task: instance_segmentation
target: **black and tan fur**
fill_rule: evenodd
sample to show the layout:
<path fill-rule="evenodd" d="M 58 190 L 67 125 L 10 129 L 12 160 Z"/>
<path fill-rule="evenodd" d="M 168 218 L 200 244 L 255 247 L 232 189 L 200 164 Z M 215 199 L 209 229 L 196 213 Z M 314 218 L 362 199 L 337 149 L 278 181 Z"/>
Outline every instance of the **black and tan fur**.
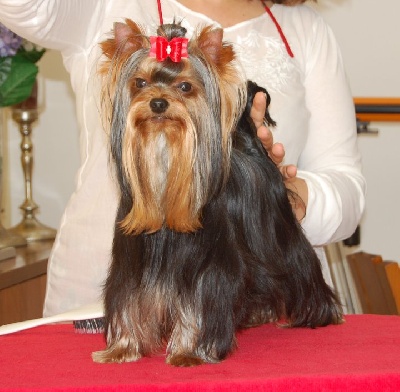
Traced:
<path fill-rule="evenodd" d="M 341 322 L 342 314 L 334 293 L 324 281 L 319 261 L 292 212 L 290 201 L 279 171 L 261 146 L 249 115 L 252 99 L 257 91 L 265 91 L 254 84 L 245 82 L 235 63 L 235 55 L 231 45 L 222 41 L 222 30 L 206 27 L 194 35 L 188 46 L 189 56 L 176 64 L 169 59 L 161 62 L 149 56 L 149 40 L 136 24 L 129 20 L 115 25 L 113 37 L 103 43 L 102 48 L 106 58 L 101 70 L 104 81 L 104 98 L 106 110 L 110 110 L 110 136 L 111 154 L 120 189 L 120 200 L 115 226 L 111 265 L 104 292 L 107 349 L 92 354 L 96 362 L 132 362 L 165 349 L 167 363 L 177 366 L 189 366 L 222 361 L 236 348 L 236 332 L 241 329 L 284 319 L 287 326 L 312 328 Z M 157 33 L 169 39 L 186 34 L 181 25 L 162 25 Z"/>

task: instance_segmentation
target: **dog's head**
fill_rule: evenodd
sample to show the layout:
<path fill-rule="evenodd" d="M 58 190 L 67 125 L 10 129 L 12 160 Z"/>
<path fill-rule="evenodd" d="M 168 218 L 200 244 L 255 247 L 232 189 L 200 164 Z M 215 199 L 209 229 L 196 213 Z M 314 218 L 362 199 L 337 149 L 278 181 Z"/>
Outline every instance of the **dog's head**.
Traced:
<path fill-rule="evenodd" d="M 103 80 L 103 95 L 104 109 L 108 111 L 112 157 L 116 165 L 122 192 L 132 197 L 132 208 L 120 225 L 128 233 L 153 232 L 164 226 L 180 232 L 191 232 L 201 227 L 201 211 L 207 201 L 221 189 L 228 175 L 231 144 L 231 135 L 245 106 L 246 84 L 235 62 L 235 56 L 232 46 L 222 41 L 222 30 L 206 27 L 200 30 L 188 41 L 185 37 L 186 30 L 179 24 L 161 25 L 155 37 L 148 37 L 140 27 L 129 19 L 124 23 L 116 23 L 111 38 L 100 45 L 106 58 L 100 70 Z"/>

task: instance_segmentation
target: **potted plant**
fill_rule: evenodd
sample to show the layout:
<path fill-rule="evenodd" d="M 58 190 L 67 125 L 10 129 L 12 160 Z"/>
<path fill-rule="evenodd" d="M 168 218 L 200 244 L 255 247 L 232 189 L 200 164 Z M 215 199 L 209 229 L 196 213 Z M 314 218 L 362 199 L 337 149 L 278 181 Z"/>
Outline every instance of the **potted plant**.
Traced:
<path fill-rule="evenodd" d="M 12 106 L 20 103 L 28 99 L 34 90 L 38 68 L 36 64 L 45 52 L 45 49 L 33 44 L 19 36 L 0 23 L 0 107 Z"/>

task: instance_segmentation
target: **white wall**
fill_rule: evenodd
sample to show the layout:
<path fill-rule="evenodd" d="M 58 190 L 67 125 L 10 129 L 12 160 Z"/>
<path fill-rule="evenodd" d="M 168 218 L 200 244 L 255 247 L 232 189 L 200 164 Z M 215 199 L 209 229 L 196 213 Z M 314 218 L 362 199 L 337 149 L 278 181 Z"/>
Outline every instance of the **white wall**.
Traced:
<path fill-rule="evenodd" d="M 341 47 L 353 95 L 361 97 L 400 97 L 400 27 L 398 19 L 400 12 L 400 2 L 396 0 L 387 0 L 380 2 L 372 0 L 319 0 L 316 7 L 333 29 Z M 361 225 L 361 246 L 350 251 L 362 250 L 382 255 L 386 259 L 400 262 L 400 208 L 398 207 L 400 191 L 400 123 L 371 123 L 371 128 L 380 129 L 377 136 L 359 135 L 359 144 L 363 159 L 364 174 L 368 183 L 367 206 Z"/>
<path fill-rule="evenodd" d="M 387 0 L 380 2 L 373 0 L 319 0 L 316 6 L 334 30 L 342 49 L 343 55 L 354 96 L 400 97 L 400 31 L 398 20 L 400 13 L 400 0 Z M 41 72 L 46 79 L 46 109 L 34 129 L 35 163 L 33 179 L 34 190 L 34 198 L 41 208 L 38 217 L 40 221 L 54 227 L 58 226 L 64 208 L 74 188 L 74 181 L 79 162 L 78 132 L 74 110 L 73 96 L 59 54 L 49 51 L 42 60 L 40 66 Z M 400 210 L 398 200 L 400 193 L 399 177 L 400 157 L 400 123 L 381 123 L 371 125 L 380 129 L 377 136 L 358 136 L 364 162 L 364 172 L 368 182 L 367 210 L 362 223 L 362 243 L 360 248 L 368 252 L 381 254 L 384 258 L 400 261 L 400 247 L 399 234 Z M 18 207 L 22 202 L 24 193 L 19 157 L 20 136 L 11 121 L 8 128 L 9 136 L 10 192 L 9 213 L 12 224 L 16 224 L 20 218 Z"/>

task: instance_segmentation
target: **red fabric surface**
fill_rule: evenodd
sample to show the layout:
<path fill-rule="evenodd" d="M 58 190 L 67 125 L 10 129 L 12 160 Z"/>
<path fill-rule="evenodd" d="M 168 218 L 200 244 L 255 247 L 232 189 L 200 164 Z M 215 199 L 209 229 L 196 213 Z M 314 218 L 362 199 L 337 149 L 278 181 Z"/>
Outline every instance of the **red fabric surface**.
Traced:
<path fill-rule="evenodd" d="M 104 348 L 103 335 L 83 335 L 75 333 L 72 325 L 59 325 L 45 326 L 11 335 L 0 336 L 0 391 L 28 390 L 33 391 L 161 391 L 375 391 L 400 391 L 400 316 L 351 315 L 346 317 L 346 323 L 339 326 L 330 326 L 313 330 L 307 329 L 280 329 L 273 325 L 267 325 L 245 331 L 238 335 L 239 349 L 221 364 L 200 366 L 193 368 L 174 368 L 164 363 L 164 355 L 143 359 L 136 363 L 118 364 L 98 364 L 91 361 L 91 352 Z"/>

